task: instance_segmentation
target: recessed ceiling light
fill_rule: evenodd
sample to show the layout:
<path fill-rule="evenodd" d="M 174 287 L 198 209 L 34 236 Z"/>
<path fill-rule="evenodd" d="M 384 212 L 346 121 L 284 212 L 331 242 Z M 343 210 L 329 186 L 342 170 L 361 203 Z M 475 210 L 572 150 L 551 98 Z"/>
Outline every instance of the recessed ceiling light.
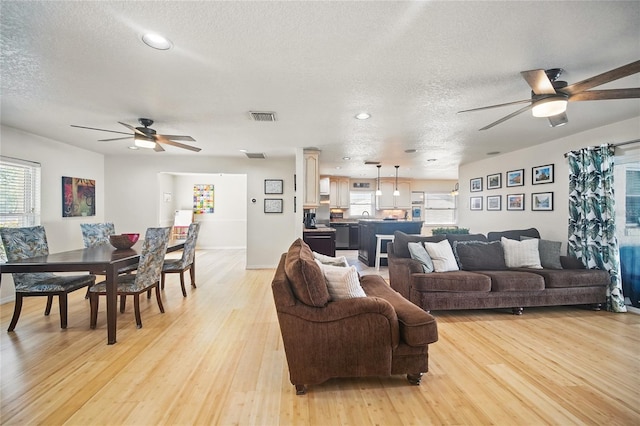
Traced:
<path fill-rule="evenodd" d="M 491 151 L 493 152 L 488 152 L 487 155 L 496 155 L 501 153 L 498 151 Z"/>
<path fill-rule="evenodd" d="M 365 120 L 370 118 L 371 116 L 371 115 L 365 112 L 362 112 L 358 114 L 354 117 L 360 120 Z"/>
<path fill-rule="evenodd" d="M 136 146 L 129 146 L 128 149 L 133 150 L 137 150 L 140 149 Z"/>
<path fill-rule="evenodd" d="M 415 149 L 407 149 L 403 152 L 408 153 L 414 153 L 418 151 Z"/>
<path fill-rule="evenodd" d="M 351 157 L 346 156 L 342 158 L 343 160 L 347 161 L 351 159 Z"/>
<path fill-rule="evenodd" d="M 249 152 L 245 149 L 240 149 L 239 151 L 244 153 Z"/>
<path fill-rule="evenodd" d="M 437 161 L 437 159 L 435 158 L 430 158 L 425 161 L 432 162 Z"/>
<path fill-rule="evenodd" d="M 142 36 L 142 41 L 147 45 L 155 49 L 162 50 L 169 50 L 172 46 L 172 42 L 168 39 L 158 34 L 154 33 L 147 33 Z"/>

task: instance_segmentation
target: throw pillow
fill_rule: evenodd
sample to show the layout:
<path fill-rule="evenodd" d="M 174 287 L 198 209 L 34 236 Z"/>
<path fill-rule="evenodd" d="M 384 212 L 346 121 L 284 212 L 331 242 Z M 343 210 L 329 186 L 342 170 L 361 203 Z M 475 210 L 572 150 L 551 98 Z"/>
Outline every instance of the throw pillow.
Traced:
<path fill-rule="evenodd" d="M 327 287 L 332 300 L 339 300 L 363 297 L 367 296 L 360 284 L 357 270 L 355 266 L 345 267 L 335 266 L 323 264 L 316 260 L 323 272 Z"/>
<path fill-rule="evenodd" d="M 434 267 L 433 263 L 426 250 L 422 243 L 414 242 L 408 242 L 408 248 L 410 252 L 411 258 L 418 261 L 422 264 L 423 272 L 429 273 L 434 271 Z"/>
<path fill-rule="evenodd" d="M 533 239 L 520 241 L 508 239 L 503 237 L 502 236 L 501 241 L 503 247 L 506 266 L 509 268 L 523 268 L 542 269 L 540 262 L 540 258 L 538 250 L 538 239 Z"/>
<path fill-rule="evenodd" d="M 395 231 L 394 234 L 393 250 L 393 254 L 398 257 L 407 258 L 411 257 L 408 247 L 408 242 L 439 242 L 447 238 L 443 235 L 427 236 L 408 234 L 401 231 Z"/>
<path fill-rule="evenodd" d="M 302 239 L 298 238 L 290 247 L 287 253 L 284 267 L 286 275 L 291 284 L 292 289 L 297 299 L 307 305 L 317 307 L 324 307 L 330 299 L 330 296 L 324 278 L 323 272 L 317 264 L 310 248 Z"/>
<path fill-rule="evenodd" d="M 539 239 L 538 244 L 538 248 L 540 259 L 541 267 L 549 269 L 563 269 L 561 261 L 561 248 L 562 244 L 561 242 Z M 531 239 L 533 237 L 522 236 L 520 240 Z"/>
<path fill-rule="evenodd" d="M 453 246 L 453 251 L 460 269 L 472 271 L 477 270 L 505 270 L 506 266 L 503 248 L 501 242 L 497 241 L 492 242 L 474 241 L 456 241 Z"/>
<path fill-rule="evenodd" d="M 347 260 L 345 256 L 335 257 L 328 256 L 317 252 L 313 252 L 314 258 L 319 261 L 323 264 L 335 266 L 345 267 L 349 266 Z"/>
<path fill-rule="evenodd" d="M 448 240 L 446 240 L 436 243 L 425 242 L 424 245 L 427 252 L 433 263 L 435 272 L 459 271 L 459 269 L 453 253 L 452 248 Z"/>

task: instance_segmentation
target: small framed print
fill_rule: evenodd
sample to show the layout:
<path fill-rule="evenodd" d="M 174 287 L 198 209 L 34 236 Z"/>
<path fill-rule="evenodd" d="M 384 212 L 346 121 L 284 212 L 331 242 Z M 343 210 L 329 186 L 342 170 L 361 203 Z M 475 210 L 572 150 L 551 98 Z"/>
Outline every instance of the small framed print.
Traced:
<path fill-rule="evenodd" d="M 482 179 L 480 176 L 479 178 L 475 178 L 470 180 L 470 191 L 473 192 L 479 192 L 483 190 L 482 183 Z"/>
<path fill-rule="evenodd" d="M 482 197 L 470 197 L 470 210 L 482 210 Z"/>
<path fill-rule="evenodd" d="M 264 184 L 264 193 L 267 194 L 283 194 L 283 180 L 273 179 L 265 179 Z"/>
<path fill-rule="evenodd" d="M 510 187 L 523 186 L 524 184 L 524 169 L 517 169 L 519 170 L 514 170 L 506 172 L 506 187 Z"/>
<path fill-rule="evenodd" d="M 501 210 L 501 201 L 502 197 L 499 195 L 495 195 L 497 196 L 487 196 L 487 205 L 486 210 L 489 211 L 497 211 Z"/>
<path fill-rule="evenodd" d="M 531 193 L 531 211 L 553 211 L 553 192 L 542 192 L 538 193 Z"/>
<path fill-rule="evenodd" d="M 553 163 L 548 165 L 538 166 L 532 168 L 532 184 L 534 185 L 541 184 L 554 183 L 554 167 Z"/>
<path fill-rule="evenodd" d="M 507 195 L 507 205 L 506 209 L 508 210 L 523 211 L 525 204 L 524 194 L 522 193 L 520 194 L 511 194 Z"/>
<path fill-rule="evenodd" d="M 487 178 L 487 188 L 488 190 L 493 189 L 497 189 L 502 187 L 501 177 L 501 173 L 497 173 L 497 174 L 488 175 Z"/>
<path fill-rule="evenodd" d="M 264 202 L 264 213 L 283 213 L 283 199 L 265 199 Z"/>

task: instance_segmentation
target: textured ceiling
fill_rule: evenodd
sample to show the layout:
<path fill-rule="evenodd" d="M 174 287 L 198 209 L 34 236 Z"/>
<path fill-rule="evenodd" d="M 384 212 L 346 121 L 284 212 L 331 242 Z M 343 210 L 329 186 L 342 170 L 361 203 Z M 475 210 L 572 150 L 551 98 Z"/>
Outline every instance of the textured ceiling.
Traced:
<path fill-rule="evenodd" d="M 546 119 L 534 118 L 527 112 L 481 133 L 480 128 L 521 107 L 515 106 L 462 114 L 456 111 L 530 98 L 530 89 L 519 73 L 523 70 L 560 67 L 566 70 L 562 77 L 570 84 L 640 59 L 640 2 L 523 2 L 143 2 L 17 2 L 1 1 L 2 124 L 109 155 L 153 156 L 170 155 L 245 156 L 239 151 L 263 152 L 268 158 L 294 154 L 296 147 L 318 147 L 321 151 L 321 173 L 375 178 L 376 166 L 364 165 L 365 160 L 381 161 L 383 175 L 393 175 L 393 165 L 400 164 L 400 177 L 456 179 L 458 164 L 485 158 L 489 151 L 508 152 L 640 115 L 640 99 L 569 103 L 567 126 L 550 128 Z M 136 125 L 139 117 L 151 117 L 158 133 L 192 135 L 202 152 L 193 153 L 170 147 L 163 153 L 127 150 L 130 141 L 97 142 L 118 134 L 71 128 L 72 124 L 127 132 L 117 121 Z M 173 50 L 152 50 L 139 40 L 145 31 L 161 32 L 173 41 Z M 276 111 L 278 119 L 276 123 L 251 122 L 248 111 Z M 640 87 L 639 73 L 599 88 Z M 373 116 L 364 122 L 353 118 L 361 110 Z"/>

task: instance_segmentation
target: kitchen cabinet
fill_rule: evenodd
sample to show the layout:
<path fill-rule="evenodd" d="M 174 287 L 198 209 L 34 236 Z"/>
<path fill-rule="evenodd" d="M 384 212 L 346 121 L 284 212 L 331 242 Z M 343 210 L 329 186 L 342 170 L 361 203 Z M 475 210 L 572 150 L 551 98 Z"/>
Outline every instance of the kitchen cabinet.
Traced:
<path fill-rule="evenodd" d="M 395 189 L 395 180 L 381 180 L 380 187 L 382 195 L 376 197 L 376 208 L 379 210 L 402 209 L 411 209 L 411 183 L 408 181 L 398 181 L 398 190 L 400 194 L 399 196 L 392 196 Z"/>
<path fill-rule="evenodd" d="M 419 221 L 389 220 L 365 220 L 359 220 L 359 248 L 358 257 L 360 261 L 371 267 L 375 266 L 376 249 L 377 241 L 376 234 L 388 235 L 393 235 L 395 231 L 401 231 L 408 234 L 420 234 L 423 222 Z M 382 267 L 387 265 L 387 259 L 382 257 L 381 262 Z M 386 252 L 386 243 L 382 248 L 382 252 Z"/>
<path fill-rule="evenodd" d="M 349 178 L 330 178 L 330 208 L 341 208 L 345 209 L 349 208 L 350 204 L 350 195 Z"/>
<path fill-rule="evenodd" d="M 319 183 L 320 191 L 320 195 L 330 195 L 330 178 L 328 177 L 321 177 Z"/>
<path fill-rule="evenodd" d="M 336 253 L 336 231 L 332 228 L 320 228 L 313 230 L 305 229 L 303 233 L 303 241 L 308 244 L 312 251 L 323 254 L 328 256 L 335 257 Z"/>
<path fill-rule="evenodd" d="M 307 209 L 312 208 L 317 208 L 320 204 L 319 179 L 319 151 L 311 150 L 305 150 L 303 154 L 303 168 L 304 172 L 303 193 L 303 208 Z"/>

